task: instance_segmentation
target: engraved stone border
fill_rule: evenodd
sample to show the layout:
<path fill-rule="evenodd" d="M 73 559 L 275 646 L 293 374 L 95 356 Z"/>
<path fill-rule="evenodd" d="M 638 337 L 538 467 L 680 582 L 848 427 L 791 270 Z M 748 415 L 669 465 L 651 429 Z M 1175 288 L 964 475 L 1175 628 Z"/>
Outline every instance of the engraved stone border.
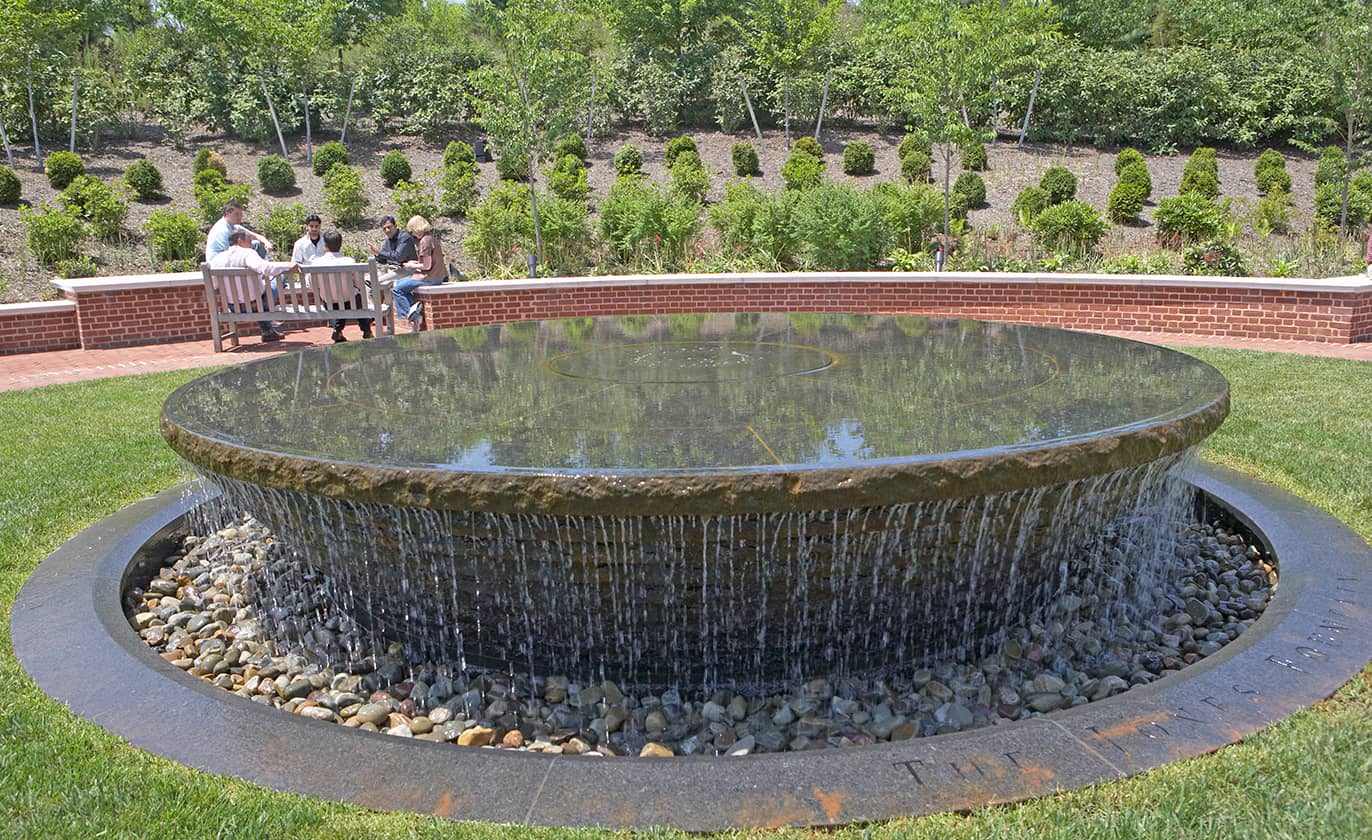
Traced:
<path fill-rule="evenodd" d="M 1074 789 L 1216 750 L 1331 695 L 1372 658 L 1372 549 L 1334 518 L 1278 489 L 1213 465 L 1201 465 L 1192 481 L 1261 536 L 1276 553 L 1281 581 L 1263 617 L 1235 642 L 1191 667 L 1106 701 L 1001 726 L 892 744 L 731 758 L 646 759 L 557 756 L 466 748 L 381 736 L 304 719 L 237 698 L 169 665 L 142 642 L 124 617 L 119 600 L 136 555 L 202 498 L 191 484 L 176 487 L 117 512 L 73 538 L 41 563 L 14 603 L 11 625 L 15 654 L 40 687 L 84 718 L 146 749 L 187 765 L 283 790 L 385 810 L 403 810 L 503 823 L 584 826 L 670 826 L 699 831 L 758 826 L 831 825 L 978 807 Z"/>

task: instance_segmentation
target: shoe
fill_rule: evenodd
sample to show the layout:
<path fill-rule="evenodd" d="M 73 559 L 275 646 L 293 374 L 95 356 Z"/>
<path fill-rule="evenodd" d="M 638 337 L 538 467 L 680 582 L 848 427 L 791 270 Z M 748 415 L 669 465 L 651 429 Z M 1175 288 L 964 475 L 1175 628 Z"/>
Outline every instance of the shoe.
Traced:
<path fill-rule="evenodd" d="M 364 330 L 362 333 L 361 338 L 365 340 L 373 339 L 373 334 L 371 330 Z"/>
<path fill-rule="evenodd" d="M 335 329 L 332 334 L 332 341 L 335 343 L 342 343 L 348 341 L 341 330 Z"/>
<path fill-rule="evenodd" d="M 416 302 L 410 310 L 409 319 L 413 327 L 414 331 L 418 331 L 422 330 L 424 323 L 424 311 L 422 302 Z"/>
<path fill-rule="evenodd" d="M 261 334 L 261 341 L 265 343 L 270 342 L 283 341 L 284 335 L 274 330 L 269 331 Z"/>

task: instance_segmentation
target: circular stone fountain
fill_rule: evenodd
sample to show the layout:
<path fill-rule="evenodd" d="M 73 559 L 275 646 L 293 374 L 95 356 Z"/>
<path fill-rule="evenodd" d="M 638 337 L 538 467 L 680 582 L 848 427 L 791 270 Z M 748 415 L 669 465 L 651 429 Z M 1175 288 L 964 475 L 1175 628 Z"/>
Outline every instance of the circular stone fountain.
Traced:
<path fill-rule="evenodd" d="M 178 389 L 164 405 L 163 432 L 172 447 L 222 487 L 229 505 L 254 512 L 335 580 L 339 604 L 385 639 L 400 640 L 419 657 L 646 687 L 672 684 L 764 690 L 818 673 L 863 677 L 904 672 L 937 658 L 978 655 L 1010 624 L 1030 620 L 1062 586 L 1069 550 L 1108 525 L 1154 531 L 1186 498 L 1178 472 L 1191 448 L 1219 425 L 1228 408 L 1227 383 L 1211 366 L 1167 349 L 1100 336 L 1025 326 L 893 316 L 817 314 L 710 314 L 582 319 L 477 327 L 316 349 L 216 372 Z"/>

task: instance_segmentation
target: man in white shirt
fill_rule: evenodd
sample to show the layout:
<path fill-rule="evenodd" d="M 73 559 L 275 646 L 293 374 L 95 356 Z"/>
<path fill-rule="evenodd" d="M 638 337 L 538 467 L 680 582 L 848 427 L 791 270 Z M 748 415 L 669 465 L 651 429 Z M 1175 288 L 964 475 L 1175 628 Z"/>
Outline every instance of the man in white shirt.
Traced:
<path fill-rule="evenodd" d="M 321 220 L 318 215 L 312 213 L 305 217 L 306 233 L 294 243 L 292 254 L 292 261 L 299 265 L 307 265 L 325 254 L 325 246 L 321 232 Z"/>
<path fill-rule="evenodd" d="M 321 236 L 325 249 L 324 254 L 313 261 L 310 265 L 316 267 L 327 265 L 357 265 L 356 261 L 340 254 L 342 243 L 342 234 L 336 230 L 330 230 Z M 332 304 L 334 309 L 361 308 L 363 304 L 361 289 L 356 289 L 352 305 L 345 301 L 325 301 Z M 359 318 L 356 321 L 361 330 L 361 336 L 364 340 L 373 338 L 373 319 Z M 347 320 L 340 318 L 333 323 L 334 329 L 332 336 L 333 342 L 338 343 L 348 341 L 342 332 Z"/>
<path fill-rule="evenodd" d="M 205 262 L 213 263 L 214 259 L 230 247 L 230 234 L 236 230 L 245 231 L 250 238 L 251 246 L 264 260 L 268 257 L 272 248 L 270 241 L 261 235 L 249 230 L 241 224 L 245 210 L 244 205 L 234 198 L 225 204 L 222 217 L 211 228 L 207 236 Z"/>
<path fill-rule="evenodd" d="M 294 262 L 273 262 L 266 260 L 254 249 L 251 231 L 236 229 L 229 233 L 229 247 L 218 254 L 210 263 L 211 268 L 225 268 L 246 269 L 256 274 L 255 278 L 234 284 L 224 290 L 231 307 L 237 311 L 246 311 L 253 302 L 259 301 L 264 312 L 270 309 L 267 293 L 269 281 L 273 299 L 276 295 L 276 285 L 272 278 L 299 269 Z M 262 341 L 267 342 L 279 341 L 284 337 L 269 319 L 258 321 Z"/>

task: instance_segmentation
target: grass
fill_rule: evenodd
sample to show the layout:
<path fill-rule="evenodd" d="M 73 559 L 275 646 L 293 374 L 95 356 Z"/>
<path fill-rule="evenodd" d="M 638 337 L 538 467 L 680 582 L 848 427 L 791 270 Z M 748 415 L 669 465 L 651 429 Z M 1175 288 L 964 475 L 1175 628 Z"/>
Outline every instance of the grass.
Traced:
<path fill-rule="evenodd" d="M 183 371 L 0 394 L 0 631 L 0 837 L 150 837 L 505 837 L 510 826 L 452 822 L 412 815 L 383 814 L 267 790 L 241 781 L 195 771 L 141 751 L 79 719 L 41 693 L 17 664 L 9 636 L 9 614 L 18 589 L 43 558 L 63 541 L 106 514 L 181 480 L 180 468 L 157 434 L 156 416 L 165 394 L 197 373 Z M 1219 753 L 1161 767 L 1130 779 L 1016 805 L 819 832 L 734 832 L 729 837 L 933 838 L 937 837 L 1140 838 L 1241 837 L 1286 838 L 1365 837 L 1372 833 L 1372 673 L 1369 667 L 1329 700 Z M 1234 413 L 1206 445 L 1207 458 L 1259 476 L 1329 510 L 1367 539 L 1372 529 L 1372 363 L 1208 349 L 1190 351 L 1224 370 L 1233 385 Z M 524 836 L 566 838 L 616 836 L 608 831 L 520 830 Z M 677 837 L 677 832 L 659 831 L 650 836 Z"/>

